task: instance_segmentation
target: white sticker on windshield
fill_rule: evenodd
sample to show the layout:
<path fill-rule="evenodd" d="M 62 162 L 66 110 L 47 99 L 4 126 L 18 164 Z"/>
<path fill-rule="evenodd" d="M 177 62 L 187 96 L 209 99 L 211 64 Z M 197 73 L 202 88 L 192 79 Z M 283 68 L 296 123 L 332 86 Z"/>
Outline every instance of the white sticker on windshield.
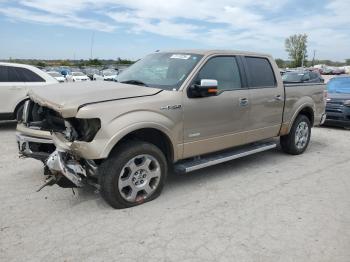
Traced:
<path fill-rule="evenodd" d="M 178 54 L 174 54 L 169 58 L 176 59 L 188 59 L 192 56 L 190 55 Z"/>

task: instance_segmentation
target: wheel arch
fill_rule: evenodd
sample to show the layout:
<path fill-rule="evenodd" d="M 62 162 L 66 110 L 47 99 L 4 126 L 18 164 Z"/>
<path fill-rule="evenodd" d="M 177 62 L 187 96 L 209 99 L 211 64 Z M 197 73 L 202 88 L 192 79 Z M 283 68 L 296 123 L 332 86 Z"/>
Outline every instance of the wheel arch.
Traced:
<path fill-rule="evenodd" d="M 309 104 L 303 104 L 297 109 L 288 125 L 288 126 L 287 130 L 281 130 L 281 135 L 284 135 L 289 134 L 290 131 L 293 124 L 299 115 L 305 115 L 310 121 L 312 127 L 314 125 L 314 121 L 315 113 L 313 106 Z"/>
<path fill-rule="evenodd" d="M 145 128 L 139 128 L 130 131 L 122 136 L 113 146 L 109 151 L 108 155 L 115 150 L 118 150 L 119 146 L 129 140 L 139 140 L 150 143 L 158 147 L 164 154 L 169 164 L 173 163 L 173 162 L 176 157 L 174 147 L 172 141 L 168 135 L 164 131 L 154 127 Z"/>

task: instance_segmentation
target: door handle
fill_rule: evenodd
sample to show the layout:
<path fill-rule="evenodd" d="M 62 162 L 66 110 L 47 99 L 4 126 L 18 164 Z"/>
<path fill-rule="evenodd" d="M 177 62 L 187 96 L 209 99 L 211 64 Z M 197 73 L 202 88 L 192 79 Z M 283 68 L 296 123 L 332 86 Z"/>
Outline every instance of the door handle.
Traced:
<path fill-rule="evenodd" d="M 282 101 L 283 99 L 281 95 L 276 95 L 274 98 L 274 100 L 278 101 Z"/>
<path fill-rule="evenodd" d="M 240 98 L 239 101 L 239 105 L 242 107 L 247 106 L 249 102 L 250 101 L 246 98 Z"/>

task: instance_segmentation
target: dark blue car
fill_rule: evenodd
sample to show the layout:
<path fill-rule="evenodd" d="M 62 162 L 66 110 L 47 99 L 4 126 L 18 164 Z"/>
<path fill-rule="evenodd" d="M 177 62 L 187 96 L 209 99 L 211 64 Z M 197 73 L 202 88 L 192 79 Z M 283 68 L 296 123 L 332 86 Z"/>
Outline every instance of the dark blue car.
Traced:
<path fill-rule="evenodd" d="M 350 128 L 350 77 L 346 76 L 347 77 L 337 77 L 330 80 L 327 84 L 327 89 L 328 93 L 326 111 L 327 116 L 326 120 L 325 125 L 330 125 L 339 126 L 347 128 Z"/>

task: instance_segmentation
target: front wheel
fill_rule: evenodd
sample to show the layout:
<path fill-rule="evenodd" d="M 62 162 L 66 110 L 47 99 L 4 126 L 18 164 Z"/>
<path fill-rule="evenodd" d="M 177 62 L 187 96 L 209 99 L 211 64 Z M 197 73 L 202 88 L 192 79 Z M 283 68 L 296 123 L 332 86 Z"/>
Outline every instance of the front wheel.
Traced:
<path fill-rule="evenodd" d="M 289 134 L 281 137 L 280 140 L 281 147 L 283 151 L 289 154 L 296 155 L 302 154 L 306 149 L 309 143 L 311 135 L 311 124 L 309 118 L 304 115 L 299 115 L 296 119 L 292 126 Z"/>
<path fill-rule="evenodd" d="M 158 197 L 162 190 L 167 174 L 167 163 L 164 155 L 159 148 L 152 144 L 141 141 L 126 141 L 112 152 L 108 159 L 99 167 L 99 180 L 101 188 L 101 195 L 111 206 L 118 209 L 132 207 L 152 200 Z"/>

